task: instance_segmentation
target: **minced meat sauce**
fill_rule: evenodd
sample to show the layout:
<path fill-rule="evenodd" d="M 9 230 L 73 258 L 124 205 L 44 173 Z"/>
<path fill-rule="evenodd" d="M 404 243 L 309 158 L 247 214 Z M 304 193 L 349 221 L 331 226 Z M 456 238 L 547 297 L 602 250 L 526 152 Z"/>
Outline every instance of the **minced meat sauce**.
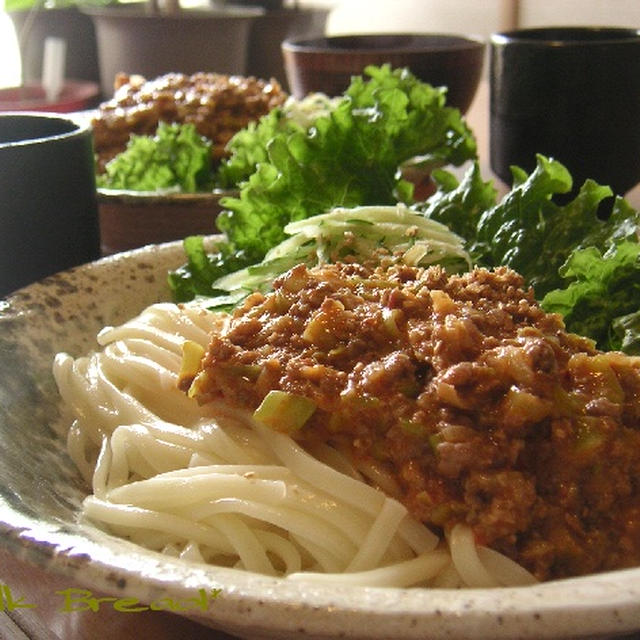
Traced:
<path fill-rule="evenodd" d="M 559 316 L 543 312 L 519 275 L 505 267 L 449 276 L 439 267 L 420 269 L 390 263 L 370 268 L 354 264 L 327 265 L 310 269 L 300 265 L 277 279 L 272 294 L 252 294 L 234 314 L 227 332 L 213 337 L 194 385 L 199 402 L 222 398 L 227 402 L 255 410 L 269 391 L 276 389 L 311 398 L 318 408 L 294 437 L 303 443 L 328 442 L 393 478 L 400 499 L 414 516 L 442 532 L 462 521 L 472 527 L 478 542 L 505 553 L 543 580 L 640 565 L 640 360 L 617 353 L 599 353 L 590 340 L 566 332 Z"/>
<path fill-rule="evenodd" d="M 94 143 L 98 170 L 101 174 L 109 160 L 125 150 L 131 135 L 154 135 L 160 122 L 193 124 L 200 135 L 206 137 L 211 143 L 212 162 L 216 165 L 228 154 L 226 146 L 233 135 L 284 102 L 288 95 L 275 79 L 268 81 L 258 78 L 207 72 L 199 72 L 189 75 L 182 73 L 171 72 L 150 80 L 138 75 L 118 74 L 115 80 L 115 94 L 112 99 L 100 104 L 92 120 Z"/>

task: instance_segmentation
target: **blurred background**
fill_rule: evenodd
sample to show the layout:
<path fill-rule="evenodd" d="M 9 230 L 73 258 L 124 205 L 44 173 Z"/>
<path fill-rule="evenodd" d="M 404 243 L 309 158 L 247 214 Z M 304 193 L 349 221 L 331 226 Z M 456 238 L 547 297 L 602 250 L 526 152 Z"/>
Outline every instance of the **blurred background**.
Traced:
<path fill-rule="evenodd" d="M 553 24 L 595 24 L 640 27 L 640 2 L 635 0 L 493 0 L 372 0 L 287 0 L 266 2 L 238 0 L 232 3 L 224 0 L 149 0 L 149 5 L 160 11 L 171 11 L 176 9 L 225 10 L 238 5 L 261 5 L 266 12 L 262 19 L 266 21 L 271 13 L 272 23 L 265 22 L 263 30 L 271 40 L 278 39 L 292 31 L 303 32 L 307 30 L 329 34 L 361 33 L 422 32 L 467 33 L 488 36 L 491 32 L 522 26 L 533 26 Z M 36 54 L 23 54 L 37 57 L 29 62 L 34 69 L 25 69 L 26 60 L 21 58 L 18 42 L 16 14 L 26 15 L 43 12 L 62 6 L 76 8 L 74 0 L 3 0 L 0 4 L 0 88 L 18 86 L 23 78 L 32 79 L 41 73 L 42 42 Z M 271 71 L 276 78 L 280 70 L 265 67 L 264 45 L 260 42 L 261 33 L 256 26 L 249 34 L 247 46 L 260 49 L 256 55 L 248 55 L 242 65 L 246 75 L 263 75 Z M 304 13 L 315 11 L 317 15 L 311 20 L 307 17 L 303 24 L 285 26 L 282 10 L 286 9 Z M 102 0 L 88 0 L 101 6 L 115 3 Z M 109 86 L 113 78 L 102 78 L 103 88 Z M 32 31 L 31 40 L 43 39 Z M 280 34 L 274 36 L 274 25 L 279 26 Z M 47 20 L 51 20 L 52 13 L 46 13 Z M 281 13 L 272 13 L 274 6 Z M 275 52 L 278 42 L 272 42 Z M 118 1 L 119 5 L 131 3 Z"/>

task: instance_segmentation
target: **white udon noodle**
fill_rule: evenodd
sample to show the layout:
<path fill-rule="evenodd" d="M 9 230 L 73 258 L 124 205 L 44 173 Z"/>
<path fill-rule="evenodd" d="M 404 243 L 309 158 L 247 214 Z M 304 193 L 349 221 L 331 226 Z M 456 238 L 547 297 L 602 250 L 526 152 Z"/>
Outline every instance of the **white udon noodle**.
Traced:
<path fill-rule="evenodd" d="M 100 350 L 76 359 L 65 353 L 56 355 L 53 371 L 61 395 L 71 414 L 68 441 L 69 454 L 93 491 L 84 501 L 82 516 L 111 533 L 153 550 L 191 561 L 227 566 L 293 580 L 308 580 L 367 586 L 492 587 L 530 584 L 536 580 L 518 564 L 487 548 L 476 546 L 470 528 L 458 524 L 444 541 L 414 519 L 394 497 L 394 481 L 374 466 L 355 468 L 346 456 L 326 445 L 308 452 L 288 436 L 261 425 L 249 414 L 233 410 L 221 403 L 200 406 L 176 388 L 185 339 L 207 346 L 211 332 L 222 330 L 226 317 L 198 306 L 161 303 L 150 306 L 137 317 L 119 327 L 107 327 L 98 334 Z"/>

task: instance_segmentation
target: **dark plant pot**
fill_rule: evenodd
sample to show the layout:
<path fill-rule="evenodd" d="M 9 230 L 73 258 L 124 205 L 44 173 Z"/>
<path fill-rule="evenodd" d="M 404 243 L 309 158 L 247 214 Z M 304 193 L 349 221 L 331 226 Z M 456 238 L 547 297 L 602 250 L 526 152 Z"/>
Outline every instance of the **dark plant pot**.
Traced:
<path fill-rule="evenodd" d="M 284 39 L 295 37 L 311 37 L 324 35 L 329 9 L 284 8 L 269 11 L 255 19 L 251 27 L 247 65 L 247 74 L 266 79 L 275 78 L 288 91 L 288 87 L 281 45 Z"/>
<path fill-rule="evenodd" d="M 200 71 L 233 74 L 245 74 L 249 32 L 252 21 L 262 13 L 262 9 L 186 10 L 174 15 L 149 14 L 144 7 L 128 6 L 84 9 L 94 22 L 97 38 L 103 94 L 108 98 L 112 96 L 115 76 L 120 72 L 142 75 L 150 79 L 169 72 L 177 72 L 191 74 Z"/>
<path fill-rule="evenodd" d="M 284 0 L 233 0 L 233 4 L 237 6 L 248 6 L 264 8 L 268 11 L 277 10 L 282 8 L 284 4 Z"/>
<path fill-rule="evenodd" d="M 45 9 L 35 12 L 31 23 L 27 20 L 30 11 L 17 11 L 9 13 L 20 41 L 20 47 L 23 81 L 28 83 L 40 80 L 42 76 L 44 42 L 47 37 L 63 38 L 67 43 L 65 77 L 69 79 L 90 81 L 100 84 L 100 76 L 95 29 L 91 18 L 75 8 L 66 8 L 62 9 Z"/>

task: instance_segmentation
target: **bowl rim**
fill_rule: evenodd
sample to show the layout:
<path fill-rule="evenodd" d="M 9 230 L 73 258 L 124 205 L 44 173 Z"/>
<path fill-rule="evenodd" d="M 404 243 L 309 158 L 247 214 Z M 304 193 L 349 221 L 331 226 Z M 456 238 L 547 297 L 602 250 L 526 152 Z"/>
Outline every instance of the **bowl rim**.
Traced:
<path fill-rule="evenodd" d="M 123 18 L 149 22 L 170 20 L 181 23 L 199 20 L 253 20 L 264 15 L 266 11 L 258 6 L 245 6 L 230 4 L 221 8 L 201 8 L 195 7 L 182 10 L 175 14 L 164 14 L 148 12 L 144 7 L 134 3 L 133 5 L 129 4 L 108 6 L 81 6 L 80 11 L 88 15 L 95 20 L 114 19 L 119 19 Z"/>
<path fill-rule="evenodd" d="M 502 31 L 491 34 L 489 39 L 492 45 L 503 45 L 525 44 L 529 46 L 580 47 L 589 46 L 593 47 L 600 46 L 640 44 L 640 29 L 631 27 L 610 26 L 568 25 L 560 24 Z M 562 33 L 570 37 L 562 37 Z"/>
<path fill-rule="evenodd" d="M 0 150 L 5 149 L 31 146 L 44 143 L 78 138 L 87 135 L 91 132 L 91 127 L 89 123 L 71 114 L 38 111 L 18 110 L 0 112 L 0 119 L 5 120 L 13 119 L 18 120 L 32 121 L 39 120 L 46 121 L 60 125 L 60 131 L 53 133 L 15 140 L 5 141 L 0 140 Z"/>
<path fill-rule="evenodd" d="M 102 187 L 97 187 L 98 204 L 166 204 L 170 203 L 184 205 L 192 203 L 214 203 L 227 196 L 233 197 L 238 195 L 238 190 L 230 190 L 217 188 L 210 191 L 187 193 L 173 190 L 141 191 L 122 189 L 114 189 Z"/>
<path fill-rule="evenodd" d="M 402 54 L 439 53 L 451 51 L 473 50 L 483 50 L 487 41 L 483 36 L 474 34 L 401 32 L 397 33 L 350 33 L 310 37 L 308 36 L 286 38 L 282 44 L 283 50 L 295 52 L 314 54 L 342 53 L 373 54 Z M 379 39 L 383 42 L 388 41 L 390 45 L 369 47 L 341 46 L 331 46 L 332 43 L 338 44 L 361 39 L 365 41 Z M 402 46 L 394 46 L 393 43 L 404 39 L 408 42 Z"/>

